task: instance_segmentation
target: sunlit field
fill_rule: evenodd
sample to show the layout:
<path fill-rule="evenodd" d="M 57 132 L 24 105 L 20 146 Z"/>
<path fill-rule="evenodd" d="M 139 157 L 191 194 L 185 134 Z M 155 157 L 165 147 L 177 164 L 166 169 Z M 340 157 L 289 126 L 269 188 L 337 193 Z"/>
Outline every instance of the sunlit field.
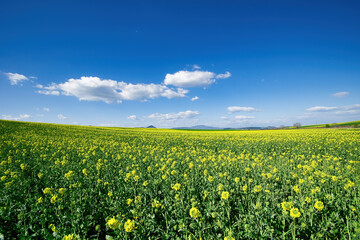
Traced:
<path fill-rule="evenodd" d="M 360 131 L 356 129 L 312 129 L 249 131 L 197 131 L 88 127 L 0 121 L 0 232 L 5 239 L 17 238 L 52 239 L 224 239 L 359 239 L 360 233 L 359 201 L 360 171 Z"/>

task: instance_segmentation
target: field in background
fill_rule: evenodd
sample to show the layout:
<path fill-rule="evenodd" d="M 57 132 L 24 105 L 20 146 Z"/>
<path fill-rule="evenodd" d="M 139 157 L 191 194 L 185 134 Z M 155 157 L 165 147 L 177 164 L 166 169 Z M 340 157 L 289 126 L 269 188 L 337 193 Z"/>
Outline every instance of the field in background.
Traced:
<path fill-rule="evenodd" d="M 359 199 L 360 173 L 360 129 L 306 129 L 254 131 L 196 131 L 87 127 L 5 121 L 0 121 L 0 232 L 5 238 L 82 239 L 88 238 L 143 239 L 290 239 L 298 237 L 302 239 L 357 239 L 360 235 Z"/>
<path fill-rule="evenodd" d="M 314 125 L 308 125 L 298 127 L 300 128 L 360 128 L 360 119 L 359 121 L 355 121 L 339 123 L 320 124 Z M 294 127 L 289 127 L 292 128 L 296 128 Z"/>

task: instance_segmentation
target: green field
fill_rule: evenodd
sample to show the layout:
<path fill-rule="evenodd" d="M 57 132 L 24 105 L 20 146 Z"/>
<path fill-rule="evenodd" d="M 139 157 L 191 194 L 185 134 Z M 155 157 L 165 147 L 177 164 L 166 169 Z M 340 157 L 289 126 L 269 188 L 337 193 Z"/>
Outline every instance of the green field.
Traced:
<path fill-rule="evenodd" d="M 90 127 L 6 121 L 0 121 L 0 235 L 7 239 L 161 239 L 360 239 L 360 129 L 296 129 L 257 131 L 193 131 L 150 129 Z"/>
<path fill-rule="evenodd" d="M 359 121 L 355 121 L 339 123 L 331 123 L 325 124 L 307 125 L 299 127 L 300 128 L 331 128 L 346 127 L 351 128 L 351 127 L 355 128 L 359 128 L 360 126 L 360 119 Z M 295 127 L 290 127 L 293 128 Z"/>

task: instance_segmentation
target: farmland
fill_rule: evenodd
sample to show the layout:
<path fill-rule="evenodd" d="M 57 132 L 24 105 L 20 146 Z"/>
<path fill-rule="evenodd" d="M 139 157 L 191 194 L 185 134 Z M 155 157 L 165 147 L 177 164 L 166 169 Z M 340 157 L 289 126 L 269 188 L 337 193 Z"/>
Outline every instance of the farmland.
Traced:
<path fill-rule="evenodd" d="M 297 129 L 254 131 L 191 131 L 156 129 L 108 128 L 0 121 L 0 232 L 5 238 L 82 239 L 102 239 L 106 238 L 123 239 L 294 239 L 358 239 L 360 235 L 360 129 Z"/>

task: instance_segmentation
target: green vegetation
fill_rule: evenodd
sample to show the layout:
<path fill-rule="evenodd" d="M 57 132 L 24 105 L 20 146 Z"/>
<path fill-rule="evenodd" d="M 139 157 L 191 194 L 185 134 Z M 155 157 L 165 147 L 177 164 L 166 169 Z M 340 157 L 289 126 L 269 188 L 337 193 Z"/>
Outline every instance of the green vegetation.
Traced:
<path fill-rule="evenodd" d="M 253 131 L 190 131 L 155 129 L 109 128 L 73 126 L 5 121 L 0 121 L 0 233 L 7 239 L 171 239 L 359 239 L 360 235 L 360 150 L 360 131 L 356 129 L 308 129 Z"/>

